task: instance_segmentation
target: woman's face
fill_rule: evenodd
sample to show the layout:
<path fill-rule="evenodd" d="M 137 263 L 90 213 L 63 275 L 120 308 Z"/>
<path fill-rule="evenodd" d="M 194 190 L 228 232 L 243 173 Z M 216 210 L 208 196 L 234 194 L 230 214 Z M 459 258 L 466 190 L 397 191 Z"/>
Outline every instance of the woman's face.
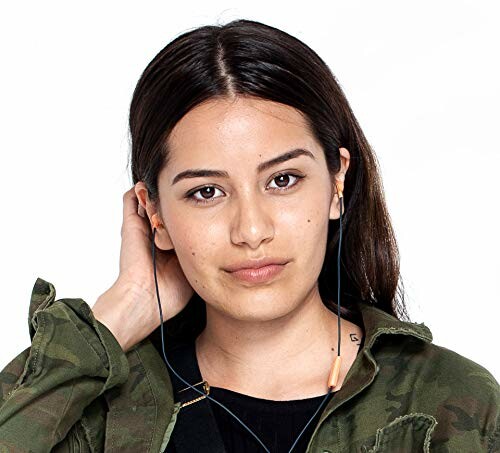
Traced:
<path fill-rule="evenodd" d="M 317 296 L 317 280 L 324 260 L 329 217 L 338 218 L 338 203 L 333 201 L 334 191 L 322 149 L 310 133 L 300 113 L 291 107 L 258 98 L 239 97 L 234 100 L 211 100 L 191 110 L 176 125 L 169 138 L 170 160 L 159 176 L 159 190 L 162 220 L 188 282 L 210 308 L 225 316 L 244 321 L 265 321 L 285 316 L 302 304 Z M 284 258 L 288 262 L 280 273 L 269 281 L 257 284 L 239 280 L 223 269 L 239 261 L 270 256 Z M 303 150 L 293 158 L 271 165 L 262 164 L 297 149 Z M 192 170 L 218 171 L 221 175 L 176 177 Z"/>

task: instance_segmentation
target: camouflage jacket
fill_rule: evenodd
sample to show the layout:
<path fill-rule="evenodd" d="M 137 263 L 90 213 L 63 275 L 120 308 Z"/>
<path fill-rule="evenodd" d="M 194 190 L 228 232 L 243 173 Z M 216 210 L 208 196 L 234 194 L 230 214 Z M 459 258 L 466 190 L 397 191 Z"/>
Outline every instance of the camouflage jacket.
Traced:
<path fill-rule="evenodd" d="M 172 385 L 166 365 L 149 337 L 125 353 L 109 330 L 94 318 L 90 307 L 83 299 L 69 298 L 55 300 L 55 287 L 50 283 L 38 277 L 33 288 L 29 310 L 29 326 L 31 345 L 14 358 L 0 373 L 0 452 L 163 452 L 171 436 L 181 404 L 174 403 Z M 484 367 L 450 350 L 432 343 L 432 334 L 424 323 L 403 322 L 375 307 L 364 304 L 361 308 L 365 336 L 364 344 L 351 367 L 342 387 L 324 408 L 307 447 L 307 453 L 391 452 L 500 452 L 498 430 L 500 391 L 498 382 Z"/>

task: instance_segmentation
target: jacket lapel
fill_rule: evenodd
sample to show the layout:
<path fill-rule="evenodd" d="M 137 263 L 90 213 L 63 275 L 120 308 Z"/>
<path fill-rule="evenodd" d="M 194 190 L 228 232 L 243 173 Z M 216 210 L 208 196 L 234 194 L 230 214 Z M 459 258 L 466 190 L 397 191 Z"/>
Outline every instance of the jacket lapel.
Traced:
<path fill-rule="evenodd" d="M 340 406 L 361 392 L 372 383 L 379 371 L 379 366 L 371 350 L 374 344 L 377 340 L 381 341 L 384 335 L 396 334 L 413 336 L 425 342 L 432 342 L 432 334 L 428 327 L 423 323 L 418 324 L 409 322 L 401 321 L 375 306 L 364 303 L 359 303 L 358 306 L 362 316 L 364 333 L 364 344 L 362 349 L 357 356 L 346 376 L 343 385 L 336 393 L 335 397 L 331 399 L 325 408 L 312 435 L 313 439 L 324 420 Z"/>

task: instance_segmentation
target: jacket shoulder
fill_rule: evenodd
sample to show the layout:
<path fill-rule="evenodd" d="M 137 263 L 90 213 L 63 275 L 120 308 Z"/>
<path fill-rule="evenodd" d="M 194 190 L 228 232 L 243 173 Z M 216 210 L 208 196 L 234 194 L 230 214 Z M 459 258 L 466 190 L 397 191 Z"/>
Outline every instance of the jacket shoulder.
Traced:
<path fill-rule="evenodd" d="M 482 390 L 486 392 L 490 392 L 498 397 L 499 387 L 499 383 L 490 371 L 482 365 L 469 358 L 458 353 L 446 347 L 431 343 L 427 345 L 427 353 L 431 362 L 429 372 L 432 377 L 433 373 L 442 383 L 447 383 L 454 386 L 455 388 L 463 386 L 463 392 L 473 392 L 476 394 L 477 390 Z"/>
<path fill-rule="evenodd" d="M 415 384 L 415 388 L 419 388 L 424 410 L 435 415 L 438 422 L 433 438 L 433 446 L 438 447 L 441 443 L 454 451 L 458 451 L 465 445 L 479 445 L 489 451 L 497 451 L 498 445 L 499 428 L 500 388 L 499 383 L 490 371 L 480 364 L 448 348 L 430 342 L 425 346 L 423 355 L 427 363 Z"/>
<path fill-rule="evenodd" d="M 372 349 L 378 368 L 377 376 L 362 408 L 368 416 L 381 430 L 380 437 L 385 439 L 394 435 L 398 432 L 402 435 L 404 428 L 413 424 L 414 428 L 429 424 L 425 439 L 431 439 L 431 451 L 498 451 L 498 439 L 500 396 L 499 384 L 491 372 L 483 366 L 473 360 L 450 349 L 418 336 L 403 334 L 399 331 L 383 337 Z"/>

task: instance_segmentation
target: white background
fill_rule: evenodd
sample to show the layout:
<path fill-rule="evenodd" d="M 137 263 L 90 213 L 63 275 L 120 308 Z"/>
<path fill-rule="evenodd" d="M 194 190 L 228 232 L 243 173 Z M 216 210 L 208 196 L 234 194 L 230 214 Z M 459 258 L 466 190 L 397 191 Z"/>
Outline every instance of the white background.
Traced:
<path fill-rule="evenodd" d="M 0 223 L 1 263 L 0 369 L 30 343 L 28 328 L 29 297 L 37 276 L 54 283 L 58 298 L 81 297 L 91 305 L 115 281 L 118 271 L 123 193 L 133 185 L 126 166 L 129 147 L 127 114 L 133 90 L 144 67 L 170 40 L 191 28 L 239 18 L 254 19 L 285 30 L 315 49 L 335 73 L 380 163 L 387 202 L 400 247 L 402 272 L 413 321 L 424 322 L 432 330 L 435 342 L 473 360 L 500 378 L 497 344 L 500 267 L 498 181 L 500 158 L 498 139 L 500 89 L 498 9 L 494 1 L 333 1 L 323 2 L 251 2 L 147 2 L 12 2 L 2 7 L 0 23 L 1 62 L 0 91 L 2 219 Z"/>

